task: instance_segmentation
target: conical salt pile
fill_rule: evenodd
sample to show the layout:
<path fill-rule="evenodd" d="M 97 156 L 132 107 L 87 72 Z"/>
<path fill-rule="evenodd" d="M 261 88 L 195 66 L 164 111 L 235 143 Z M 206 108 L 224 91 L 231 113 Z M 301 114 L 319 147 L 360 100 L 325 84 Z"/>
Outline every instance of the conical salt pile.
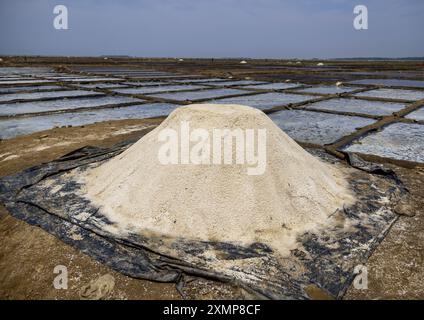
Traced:
<path fill-rule="evenodd" d="M 344 205 L 354 202 L 342 172 L 322 162 L 308 153 L 277 127 L 263 112 L 246 106 L 200 104 L 179 107 L 159 126 L 121 154 L 87 173 L 83 179 L 86 186 L 87 198 L 95 205 L 100 207 L 100 212 L 113 222 L 118 233 L 154 234 L 194 240 L 230 242 L 245 245 L 257 242 L 266 244 L 283 256 L 296 246 L 296 238 L 299 234 L 325 226 L 328 216 Z M 236 142 L 232 150 L 233 164 L 213 163 L 212 154 L 217 147 L 212 143 L 213 129 L 239 129 L 242 133 L 253 129 L 255 136 L 253 148 L 258 156 L 265 148 L 259 149 L 259 129 L 266 130 L 265 167 L 261 169 L 258 161 L 257 172 L 248 175 L 248 170 L 256 167 L 251 163 L 243 163 L 242 158 L 236 165 Z M 193 152 L 204 156 L 202 162 L 211 164 L 196 164 L 200 158 L 187 160 L 183 138 L 182 129 L 188 122 L 191 132 L 198 128 L 209 133 L 210 159 L 205 151 Z M 163 164 L 164 134 L 179 133 L 178 142 L 174 139 L 172 145 L 178 144 L 178 164 Z M 192 151 L 198 140 L 194 139 L 190 145 Z M 249 148 L 246 137 L 246 150 Z"/>

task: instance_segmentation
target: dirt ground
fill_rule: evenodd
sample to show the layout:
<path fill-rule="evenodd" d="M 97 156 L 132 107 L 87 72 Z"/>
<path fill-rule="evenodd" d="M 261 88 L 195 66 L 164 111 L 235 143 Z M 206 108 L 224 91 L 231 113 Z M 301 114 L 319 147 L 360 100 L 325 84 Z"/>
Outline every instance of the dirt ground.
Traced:
<path fill-rule="evenodd" d="M 131 278 L 118 273 L 99 263 L 39 228 L 31 226 L 10 216 L 2 206 L 0 212 L 0 299 L 79 299 L 82 288 L 90 282 L 105 274 L 111 274 L 115 279 L 115 288 L 105 299 L 235 299 L 246 298 L 243 292 L 233 286 L 203 279 L 195 279 L 187 283 L 181 294 L 176 288 L 174 284 L 160 283 Z M 420 169 L 406 169 L 393 167 L 409 189 L 414 199 L 415 208 L 410 209 L 416 213 L 413 217 L 401 216 L 382 243 L 375 251 L 368 262 L 368 290 L 358 290 L 351 286 L 344 299 L 424 299 L 424 213 L 419 206 L 423 201 L 424 170 Z M 93 145 L 106 147 L 127 139 L 136 138 L 145 130 L 149 130 L 159 123 L 160 119 L 151 120 L 128 120 L 107 122 L 78 127 L 58 128 L 0 142 L 0 176 L 8 175 L 40 163 L 47 162 L 78 148 L 88 145 Z M 67 265 L 69 278 L 68 290 L 58 290 L 54 288 L 53 281 L 56 276 L 53 271 L 56 265 Z"/>
<path fill-rule="evenodd" d="M 405 169 L 392 166 L 396 173 L 411 193 L 411 201 L 407 204 L 411 205 L 410 212 L 415 216 L 400 216 L 398 220 L 393 226 L 383 241 L 377 248 L 367 262 L 368 274 L 368 290 L 356 290 L 351 286 L 344 298 L 351 299 L 424 299 L 424 212 L 423 208 L 424 200 L 424 171 L 421 169 Z"/>

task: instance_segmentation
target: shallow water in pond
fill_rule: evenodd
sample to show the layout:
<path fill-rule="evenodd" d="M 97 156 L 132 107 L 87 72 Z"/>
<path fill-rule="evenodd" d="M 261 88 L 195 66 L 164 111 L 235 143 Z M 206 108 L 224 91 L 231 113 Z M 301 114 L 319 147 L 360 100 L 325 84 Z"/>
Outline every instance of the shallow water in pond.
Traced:
<path fill-rule="evenodd" d="M 143 100 L 129 97 L 114 97 L 104 96 L 104 97 L 72 99 L 55 100 L 35 102 L 12 103 L 0 105 L 0 116 L 9 116 L 27 113 L 33 113 L 60 110 L 102 106 L 102 105 L 119 104 L 133 102 L 140 102 Z M 62 117 L 66 117 L 63 114 Z"/>
<path fill-rule="evenodd" d="M 170 85 L 166 86 L 150 86 L 146 87 L 130 88 L 111 90 L 119 93 L 134 94 L 143 94 L 159 92 L 168 92 L 174 91 L 189 90 L 205 88 L 204 86 L 194 85 Z"/>
<path fill-rule="evenodd" d="M 218 86 L 240 86 L 251 85 L 264 84 L 264 82 L 263 81 L 245 80 L 238 80 L 234 81 L 216 82 L 206 82 L 201 84 L 204 84 Z"/>
<path fill-rule="evenodd" d="M 340 87 L 336 86 L 317 86 L 319 87 L 314 87 L 302 89 L 296 91 L 308 93 L 327 94 L 337 94 L 349 92 L 359 89 L 357 88 Z"/>
<path fill-rule="evenodd" d="M 119 83 L 97 83 L 93 84 L 78 84 L 78 88 L 79 87 L 90 89 L 100 88 L 102 89 L 119 88 L 123 88 L 127 87 L 126 85 Z"/>
<path fill-rule="evenodd" d="M 227 80 L 229 79 L 213 78 L 204 78 L 202 79 L 189 79 L 173 80 L 173 82 L 180 83 L 194 82 L 192 83 L 200 82 L 218 82 Z"/>
<path fill-rule="evenodd" d="M 24 91 L 38 91 L 49 90 L 64 89 L 64 87 L 58 86 L 51 86 L 47 85 L 47 86 L 40 85 L 38 86 L 28 86 L 8 87 L 0 87 L 0 94 L 11 93 L 16 93 Z"/>
<path fill-rule="evenodd" d="M 278 90 L 292 88 L 299 86 L 301 84 L 289 83 L 265 83 L 267 84 L 253 85 L 245 86 L 245 88 L 255 89 L 272 90 Z"/>
<path fill-rule="evenodd" d="M 354 132 L 358 128 L 366 126 L 375 122 L 374 120 L 355 116 L 348 116 L 300 110 L 284 110 L 270 114 L 269 116 L 284 132 L 297 141 L 311 143 L 321 145 L 333 143 L 341 138 Z"/>
<path fill-rule="evenodd" d="M 44 67 L 1 67 L 0 70 L 0 74 L 4 75 L 19 74 L 38 74 L 43 73 L 50 72 L 53 70 L 52 69 Z"/>
<path fill-rule="evenodd" d="M 372 133 L 356 141 L 352 144 L 343 148 L 342 150 L 352 152 L 356 152 L 401 160 L 405 160 L 424 163 L 424 125 L 419 124 L 399 123 L 395 123 L 384 127 L 382 131 Z"/>
<path fill-rule="evenodd" d="M 124 75 L 128 78 L 135 79 L 167 79 L 171 80 L 183 78 L 190 78 L 196 76 L 194 75 L 149 75 L 143 74 L 145 75 Z"/>
<path fill-rule="evenodd" d="M 190 101 L 201 99 L 214 98 L 231 95 L 242 94 L 249 93 L 246 91 L 235 89 L 212 89 L 210 90 L 183 92 L 168 93 L 160 94 L 154 94 L 150 96 L 156 97 L 175 100 L 181 101 L 188 100 L 192 100 Z"/>
<path fill-rule="evenodd" d="M 68 90 L 66 91 L 58 91 L 44 92 L 24 93 L 10 94 L 4 95 L 0 95 L 0 102 L 4 102 L 9 101 L 21 99 L 24 100 L 36 99 L 51 98 L 62 98 L 78 96 L 83 96 L 98 95 L 102 93 L 90 91 L 76 90 Z M 1 109 L 1 104 L 0 107 Z"/>
<path fill-rule="evenodd" d="M 6 76 L 8 77 L 0 77 L 0 84 L 4 81 L 8 81 L 25 80 L 33 80 L 33 78 L 23 77 L 12 77 Z"/>
<path fill-rule="evenodd" d="M 57 79 L 56 81 L 65 82 L 88 82 L 105 81 L 114 81 L 112 80 L 118 81 L 122 81 L 122 79 L 116 78 L 86 78 L 82 77 L 82 78 L 61 79 Z"/>
<path fill-rule="evenodd" d="M 364 97 L 374 97 L 379 98 L 396 99 L 400 99 L 414 101 L 424 99 L 424 91 L 411 90 L 395 89 L 376 89 L 370 91 L 354 94 L 355 96 Z"/>
<path fill-rule="evenodd" d="M 122 82 L 122 84 L 127 85 L 143 87 L 148 86 L 155 86 L 164 85 L 168 85 L 170 84 L 169 82 L 153 81 L 142 81 L 136 82 L 138 81 L 125 81 L 127 82 Z"/>
<path fill-rule="evenodd" d="M 105 121 L 127 119 L 139 119 L 162 116 L 166 116 L 179 105 L 155 103 L 157 104 L 136 105 L 125 107 L 106 109 L 66 113 L 68 114 L 47 115 L 14 119 L 0 120 L 0 139 L 6 139 L 39 131 L 51 129 L 55 127 L 66 126 L 76 126 Z"/>
<path fill-rule="evenodd" d="M 378 116 L 385 115 L 389 115 L 402 109 L 406 107 L 406 105 L 401 103 L 396 103 L 375 101 L 371 101 L 355 99 L 345 99 L 341 98 L 339 99 L 332 99 L 309 104 L 305 109 L 315 109 L 345 112 L 359 113 Z"/>
<path fill-rule="evenodd" d="M 313 96 L 291 94 L 283 93 L 271 92 L 273 93 L 268 93 L 246 96 L 237 97 L 221 99 L 216 99 L 212 101 L 208 101 L 207 103 L 228 104 L 237 104 L 244 105 L 256 108 L 263 110 L 269 109 L 273 107 L 286 105 L 292 103 L 297 103 L 306 101 L 312 99 L 317 99 Z"/>
<path fill-rule="evenodd" d="M 11 80 L 1 81 L 0 84 L 24 84 L 41 83 L 49 83 L 54 82 L 56 81 L 48 80 L 36 79 L 32 79 L 30 80 Z"/>
<path fill-rule="evenodd" d="M 403 87 L 401 86 L 410 87 L 424 88 L 424 81 L 412 80 L 390 79 L 361 79 L 363 80 L 358 80 L 349 82 L 349 83 L 354 84 L 375 85 L 394 86 L 396 86 Z"/>
<path fill-rule="evenodd" d="M 421 108 L 413 112 L 404 117 L 411 119 L 422 121 L 424 121 L 424 107 L 421 107 Z"/>

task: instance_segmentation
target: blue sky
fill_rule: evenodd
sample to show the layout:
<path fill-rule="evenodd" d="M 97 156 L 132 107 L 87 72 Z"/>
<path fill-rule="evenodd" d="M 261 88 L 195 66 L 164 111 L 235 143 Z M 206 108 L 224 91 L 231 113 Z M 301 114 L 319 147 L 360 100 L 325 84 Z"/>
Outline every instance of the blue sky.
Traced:
<path fill-rule="evenodd" d="M 363 57 L 376 56 L 393 57 L 424 56 L 424 1 L 419 0 L 229 0 L 73 0 L 0 0 L 0 54 L 7 55 L 19 54 L 36 55 L 126 55 L 150 57 L 205 57 L 306 58 Z M 359 4 L 367 5 L 369 13 L 369 30 L 356 31 L 353 27 L 353 8 Z M 53 7 L 59 4 L 67 6 L 69 13 L 69 30 L 57 30 L 53 28 Z"/>

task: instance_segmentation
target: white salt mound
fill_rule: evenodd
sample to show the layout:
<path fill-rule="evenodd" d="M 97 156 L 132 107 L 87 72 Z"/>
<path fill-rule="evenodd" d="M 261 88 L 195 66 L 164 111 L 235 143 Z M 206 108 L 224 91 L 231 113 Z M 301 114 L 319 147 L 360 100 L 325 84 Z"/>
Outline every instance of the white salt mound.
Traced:
<path fill-rule="evenodd" d="M 221 241 L 247 245 L 257 242 L 266 244 L 284 256 L 297 246 L 295 237 L 307 231 L 318 230 L 326 225 L 329 216 L 344 205 L 352 203 L 353 198 L 343 174 L 339 169 L 322 162 L 308 153 L 273 123 L 262 111 L 245 106 L 233 105 L 196 104 L 178 108 L 158 127 L 149 133 L 121 154 L 96 168 L 90 170 L 83 179 L 86 186 L 86 197 L 110 220 L 115 223 L 114 232 L 121 234 L 134 233 L 209 241 Z M 164 165 L 158 161 L 158 151 L 162 143 L 158 142 L 158 133 L 165 128 L 180 130 L 181 121 L 190 121 L 190 129 L 205 128 L 211 133 L 213 128 L 267 129 L 266 169 L 263 175 L 248 175 L 244 164 L 201 165 L 189 164 Z"/>

